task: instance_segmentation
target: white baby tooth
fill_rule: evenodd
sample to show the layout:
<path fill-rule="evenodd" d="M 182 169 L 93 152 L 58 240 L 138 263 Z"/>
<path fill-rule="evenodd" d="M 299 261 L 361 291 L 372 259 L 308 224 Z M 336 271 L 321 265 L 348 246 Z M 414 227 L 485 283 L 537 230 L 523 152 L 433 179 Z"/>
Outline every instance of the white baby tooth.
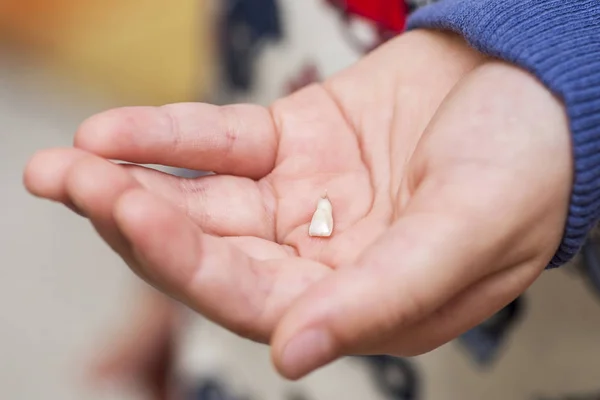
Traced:
<path fill-rule="evenodd" d="M 325 196 L 319 199 L 316 210 L 313 215 L 309 228 L 309 236 L 314 237 L 330 237 L 333 230 L 333 226 L 332 205 L 326 194 Z"/>

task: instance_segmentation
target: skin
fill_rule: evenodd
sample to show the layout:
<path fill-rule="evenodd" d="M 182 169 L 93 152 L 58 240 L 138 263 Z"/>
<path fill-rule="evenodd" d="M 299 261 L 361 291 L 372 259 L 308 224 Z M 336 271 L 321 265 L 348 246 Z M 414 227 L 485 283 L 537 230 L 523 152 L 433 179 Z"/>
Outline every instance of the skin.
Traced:
<path fill-rule="evenodd" d="M 294 380 L 346 354 L 418 355 L 437 348 L 492 315 L 528 288 L 545 268 L 560 243 L 567 215 L 573 170 L 568 124 L 562 103 L 531 75 L 513 66 L 483 56 L 449 33 L 415 31 L 394 39 L 345 71 L 275 102 L 269 109 L 250 105 L 218 107 L 205 104 L 180 104 L 154 108 L 127 108 L 108 111 L 88 119 L 77 132 L 73 148 L 44 150 L 35 155 L 25 170 L 25 185 L 32 194 L 70 205 L 89 218 L 101 236 L 147 282 L 223 326 L 247 338 L 271 344 L 273 361 L 280 374 Z M 335 228 L 331 239 L 308 237 L 308 225 L 318 199 L 326 190 L 333 205 Z M 114 165 L 106 159 L 216 171 L 216 175 L 187 181 L 142 168 Z"/>

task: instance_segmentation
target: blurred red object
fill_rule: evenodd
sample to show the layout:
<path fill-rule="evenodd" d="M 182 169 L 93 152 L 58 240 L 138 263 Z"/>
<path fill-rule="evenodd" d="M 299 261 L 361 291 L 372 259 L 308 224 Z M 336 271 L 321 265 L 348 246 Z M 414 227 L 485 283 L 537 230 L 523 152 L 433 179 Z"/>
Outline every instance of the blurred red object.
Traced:
<path fill-rule="evenodd" d="M 404 30 L 408 13 L 408 7 L 403 0 L 325 0 L 329 3 L 349 15 L 353 15 L 368 19 L 376 24 L 380 29 L 398 33 Z"/>

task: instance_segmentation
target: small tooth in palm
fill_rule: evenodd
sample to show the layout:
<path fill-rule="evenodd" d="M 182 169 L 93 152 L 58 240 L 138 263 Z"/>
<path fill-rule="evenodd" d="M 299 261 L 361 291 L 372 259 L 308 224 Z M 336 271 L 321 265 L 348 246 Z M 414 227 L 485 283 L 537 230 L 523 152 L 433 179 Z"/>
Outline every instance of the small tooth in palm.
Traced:
<path fill-rule="evenodd" d="M 313 215 L 309 228 L 309 236 L 314 237 L 330 237 L 333 230 L 333 225 L 332 204 L 325 193 L 325 196 L 319 199 L 316 210 Z"/>

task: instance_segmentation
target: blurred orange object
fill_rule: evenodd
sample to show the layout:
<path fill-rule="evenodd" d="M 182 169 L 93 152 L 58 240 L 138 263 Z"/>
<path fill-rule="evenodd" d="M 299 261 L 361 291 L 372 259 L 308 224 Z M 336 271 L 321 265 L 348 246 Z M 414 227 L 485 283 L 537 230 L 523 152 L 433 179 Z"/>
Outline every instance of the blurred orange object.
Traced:
<path fill-rule="evenodd" d="M 107 92 L 117 97 L 117 101 L 125 103 L 152 104 L 194 100 L 208 94 L 211 89 L 213 63 L 211 14 L 209 0 L 179 0 L 174 2 L 156 0 L 1 0 L 0 5 L 0 29 L 5 39 L 12 40 L 38 52 L 57 67 L 90 88 Z"/>
<path fill-rule="evenodd" d="M 0 4 L 0 26 L 6 35 L 28 45 L 50 45 L 68 32 L 73 21 L 87 9 L 95 8 L 101 3 L 97 0 L 80 1 L 76 0 L 3 0 Z M 107 0 L 104 4 L 110 8 L 112 0 Z"/>

